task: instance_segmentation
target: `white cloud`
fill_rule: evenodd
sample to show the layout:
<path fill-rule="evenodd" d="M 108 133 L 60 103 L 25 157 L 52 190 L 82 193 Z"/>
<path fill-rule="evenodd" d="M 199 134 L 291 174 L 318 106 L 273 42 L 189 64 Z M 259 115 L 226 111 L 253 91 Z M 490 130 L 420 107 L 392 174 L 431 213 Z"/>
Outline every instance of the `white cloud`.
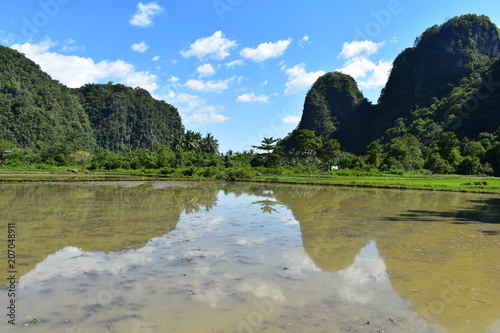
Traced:
<path fill-rule="evenodd" d="M 377 52 L 379 49 L 385 45 L 385 42 L 375 43 L 371 41 L 365 40 L 367 41 L 358 41 L 346 42 L 343 44 L 343 48 L 341 52 L 338 57 L 340 58 L 347 59 L 362 55 L 364 56 L 368 56 L 372 54 Z"/>
<path fill-rule="evenodd" d="M 299 41 L 298 45 L 302 48 L 304 48 L 305 45 L 310 44 L 310 37 L 308 35 L 304 35 L 304 37 Z"/>
<path fill-rule="evenodd" d="M 176 96 L 174 101 L 173 102 L 175 103 L 184 104 L 185 106 L 179 109 L 179 112 L 184 113 L 184 114 L 192 111 L 197 108 L 201 105 L 205 104 L 206 100 L 203 99 L 196 95 L 192 95 L 185 93 L 181 93 Z"/>
<path fill-rule="evenodd" d="M 140 43 L 136 43 L 132 44 L 131 49 L 138 52 L 143 53 L 150 47 L 143 41 Z"/>
<path fill-rule="evenodd" d="M 207 92 L 220 92 L 229 88 L 229 82 L 235 78 L 233 77 L 225 80 L 213 81 L 215 80 L 206 81 L 194 79 L 189 79 L 185 84 L 185 86 L 191 89 L 196 91 Z"/>
<path fill-rule="evenodd" d="M 356 80 L 364 78 L 371 70 L 372 72 L 377 65 L 367 58 L 363 57 L 355 57 L 345 62 L 343 67 L 337 70 L 343 73 L 347 74 L 351 76 Z"/>
<path fill-rule="evenodd" d="M 155 2 L 151 2 L 146 4 L 140 2 L 137 6 L 137 11 L 133 17 L 129 21 L 130 24 L 135 26 L 146 27 L 153 25 L 152 19 L 153 17 L 159 15 L 165 10 Z"/>
<path fill-rule="evenodd" d="M 192 56 L 196 56 L 201 59 L 209 55 L 214 59 L 221 60 L 225 58 L 231 54 L 228 51 L 232 49 L 237 45 L 236 41 L 232 41 L 226 38 L 221 31 L 216 31 L 212 36 L 198 39 L 193 43 L 189 46 L 188 50 L 183 50 L 180 52 L 183 57 L 188 58 Z"/>
<path fill-rule="evenodd" d="M 158 100 L 164 100 L 168 102 L 171 101 L 177 96 L 176 93 L 171 90 L 169 90 L 168 93 L 160 95 L 152 94 L 153 98 L 157 99 Z"/>
<path fill-rule="evenodd" d="M 256 96 L 254 92 L 250 93 L 249 93 L 238 96 L 236 101 L 241 102 L 268 102 L 269 97 L 264 95 Z"/>
<path fill-rule="evenodd" d="M 151 59 L 153 61 L 158 61 L 160 58 L 160 56 L 156 56 Z"/>
<path fill-rule="evenodd" d="M 133 87 L 141 87 L 151 92 L 157 89 L 159 87 L 156 83 L 156 75 L 151 74 L 147 72 L 142 71 L 140 72 L 129 72 L 126 76 L 122 78 L 122 83 L 128 86 Z"/>
<path fill-rule="evenodd" d="M 235 66 L 240 66 L 244 64 L 244 61 L 240 59 L 241 60 L 238 60 L 232 61 L 226 64 L 227 67 L 232 68 L 237 67 Z"/>
<path fill-rule="evenodd" d="M 60 43 L 52 41 L 48 38 L 46 38 L 46 39 L 37 44 L 26 43 L 24 44 L 16 44 L 11 47 L 23 53 L 27 56 L 29 55 L 27 54 L 35 54 L 44 53 L 46 52 L 53 47 L 59 44 Z"/>
<path fill-rule="evenodd" d="M 278 57 L 284 54 L 284 53 L 292 41 L 289 39 L 287 40 L 281 40 L 275 43 L 267 42 L 269 43 L 263 43 L 257 46 L 257 48 L 244 48 L 240 53 L 244 58 L 248 58 L 255 62 L 261 62 L 270 58 Z"/>
<path fill-rule="evenodd" d="M 376 66 L 372 69 L 371 75 L 368 76 L 366 80 L 359 82 L 360 87 L 368 89 L 373 89 L 378 88 L 386 84 L 390 74 L 392 67 L 392 63 L 388 61 L 380 60 Z"/>
<path fill-rule="evenodd" d="M 181 79 L 172 75 L 171 76 L 170 78 L 171 79 L 167 80 L 173 83 L 176 83 Z"/>
<path fill-rule="evenodd" d="M 386 42 L 376 43 L 369 41 L 354 41 L 350 43 L 344 43 L 344 47 L 338 57 L 346 59 L 346 61 L 342 67 L 335 70 L 347 74 L 353 77 L 361 88 L 370 89 L 375 89 L 385 85 L 388 79 L 390 71 L 392 67 L 392 63 L 384 60 L 379 60 L 377 64 L 368 58 L 384 46 Z"/>
<path fill-rule="evenodd" d="M 282 69 L 287 74 L 289 78 L 286 84 L 286 88 L 285 93 L 287 95 L 296 93 L 300 91 L 308 88 L 321 76 L 325 74 L 325 72 L 321 70 L 314 72 L 306 72 L 304 63 L 301 63 L 291 68 L 287 68 L 283 66 Z"/>
<path fill-rule="evenodd" d="M 85 47 L 77 45 L 76 41 L 72 39 L 69 39 L 65 41 L 63 46 L 61 49 L 62 52 L 73 52 L 84 51 L 85 49 Z"/>
<path fill-rule="evenodd" d="M 185 118 L 185 122 L 194 126 L 203 126 L 207 124 L 214 124 L 224 122 L 231 119 L 217 112 L 224 108 L 220 106 L 209 105 L 205 105 L 196 110 L 194 114 Z"/>
<path fill-rule="evenodd" d="M 215 68 L 210 64 L 207 63 L 207 64 L 202 65 L 197 68 L 197 71 L 200 77 L 213 76 L 216 72 Z"/>
<path fill-rule="evenodd" d="M 23 44 L 16 44 L 11 47 L 24 54 L 36 63 L 39 64 L 43 71 L 47 72 L 51 77 L 72 88 L 79 87 L 87 83 L 96 83 L 100 81 L 118 81 L 131 86 L 139 86 L 151 92 L 158 88 L 156 75 L 151 74 L 143 71 L 139 72 L 135 70 L 134 66 L 121 60 L 111 61 L 104 60 L 97 63 L 91 58 L 86 58 L 75 56 L 70 56 L 48 51 L 53 47 L 59 43 L 46 39 L 38 44 L 27 43 Z"/>
<path fill-rule="evenodd" d="M 184 123 L 196 126 L 203 126 L 207 124 L 214 124 L 223 122 L 228 120 L 229 118 L 219 113 L 225 108 L 223 106 L 207 105 L 207 100 L 195 95 L 183 93 L 176 95 L 171 91 L 168 96 L 164 96 L 165 100 L 170 103 L 179 106 L 179 111 L 182 117 Z"/>
<path fill-rule="evenodd" d="M 298 124 L 300 122 L 301 118 L 296 116 L 294 116 L 288 115 L 290 116 L 286 116 L 283 120 L 284 123 L 289 124 Z"/>

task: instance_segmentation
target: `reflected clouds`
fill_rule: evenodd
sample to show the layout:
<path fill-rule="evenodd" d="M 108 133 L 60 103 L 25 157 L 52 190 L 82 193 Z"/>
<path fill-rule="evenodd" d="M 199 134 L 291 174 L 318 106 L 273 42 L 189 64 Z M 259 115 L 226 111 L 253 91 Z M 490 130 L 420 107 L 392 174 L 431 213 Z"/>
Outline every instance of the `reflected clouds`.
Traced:
<path fill-rule="evenodd" d="M 103 299 L 93 321 L 88 321 L 88 304 L 72 321 L 82 329 L 97 332 L 101 324 L 125 312 L 140 315 L 142 328 L 151 331 L 198 331 L 203 328 L 233 331 L 238 327 L 259 331 L 283 332 L 292 325 L 295 329 L 314 332 L 318 327 L 357 330 L 365 329 L 367 321 L 374 330 L 396 330 L 408 332 L 444 331 L 459 332 L 484 332 L 498 324 L 498 260 L 497 224 L 461 224 L 461 215 L 446 215 L 447 211 L 485 211 L 484 204 L 489 205 L 488 211 L 496 213 L 496 200 L 483 195 L 349 189 L 297 186 L 225 185 L 220 188 L 196 188 L 174 189 L 149 186 L 130 188 L 71 186 L 55 186 L 45 193 L 33 185 L 3 190 L 0 206 L 17 205 L 21 215 L 15 217 L 27 240 L 25 262 L 31 263 L 20 283 L 28 311 L 52 318 L 52 326 L 66 317 L 44 311 L 43 302 L 53 302 L 61 308 L 80 308 L 83 295 L 97 295 L 116 279 L 120 288 L 112 289 L 110 301 Z M 411 214 L 418 211 L 436 212 L 428 223 L 413 222 Z M 21 195 L 26 195 L 26 202 L 33 207 L 15 201 Z M 55 222 L 53 231 L 42 228 L 50 221 Z M 46 288 L 54 282 L 62 286 L 59 290 Z M 115 327 L 127 327 L 120 320 Z M 92 244 L 97 236 L 104 241 Z"/>
<path fill-rule="evenodd" d="M 337 273 L 343 282 L 342 286 L 339 290 L 340 295 L 347 300 L 352 300 L 361 303 L 366 303 L 375 299 L 381 295 L 391 293 L 392 289 L 383 259 L 380 256 L 374 240 L 372 240 L 359 251 L 350 267 Z"/>

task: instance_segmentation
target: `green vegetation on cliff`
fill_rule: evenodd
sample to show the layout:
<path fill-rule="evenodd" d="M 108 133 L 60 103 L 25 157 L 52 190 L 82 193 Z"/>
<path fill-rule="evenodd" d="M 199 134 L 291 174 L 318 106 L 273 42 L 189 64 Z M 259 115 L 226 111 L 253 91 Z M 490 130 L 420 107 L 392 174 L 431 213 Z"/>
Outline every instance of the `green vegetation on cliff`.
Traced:
<path fill-rule="evenodd" d="M 309 130 L 325 142 L 331 139 L 337 140 L 344 151 L 367 156 L 364 160 L 357 163 L 388 170 L 393 169 L 416 170 L 423 168 L 440 173 L 458 172 L 462 173 L 493 172 L 500 175 L 500 142 L 498 129 L 500 124 L 500 32 L 487 16 L 466 15 L 452 19 L 440 26 L 436 25 L 428 29 L 416 39 L 415 46 L 404 50 L 395 60 L 386 86 L 383 90 L 377 105 L 368 103 L 351 77 L 341 73 L 328 73 L 318 79 L 307 94 L 301 121 L 297 129 L 280 143 L 290 152 L 294 146 L 295 138 L 300 131 Z"/>
<path fill-rule="evenodd" d="M 85 112 L 88 116 L 95 135 L 97 146 L 116 152 L 122 152 L 128 149 L 153 149 L 172 142 L 176 133 L 182 132 L 183 128 L 177 109 L 163 101 L 155 100 L 146 90 L 139 88 L 134 89 L 120 84 L 108 84 L 104 85 L 100 84 L 88 84 L 76 90 L 80 97 L 81 103 Z"/>
<path fill-rule="evenodd" d="M 52 79 L 36 64 L 20 53 L 7 47 L 0 46 L 0 138 L 14 143 L 17 147 L 39 151 L 43 154 L 67 156 L 79 150 L 88 150 L 94 152 L 104 149 L 116 152 L 123 152 L 127 149 L 138 149 L 143 148 L 154 149 L 172 142 L 176 133 L 184 131 L 179 114 L 174 107 L 162 101 L 155 100 L 145 89 L 128 87 L 118 84 L 90 84 L 78 89 L 71 89 Z"/>
<path fill-rule="evenodd" d="M 90 121 L 81 104 L 78 97 L 68 88 L 54 80 L 41 70 L 39 66 L 20 53 L 7 47 L 0 46 L 0 138 L 10 141 L 20 147 L 39 149 L 50 146 L 75 143 L 85 148 L 95 148 L 95 141 Z"/>
<path fill-rule="evenodd" d="M 77 89 L 70 89 L 53 80 L 34 63 L 18 52 L 0 46 L 0 137 L 5 147 L 1 149 L 1 162 L 8 168 L 49 169 L 53 166 L 75 166 L 89 170 L 142 169 L 158 169 L 161 175 L 198 176 L 237 179 L 260 173 L 280 174 L 284 168 L 306 168 L 307 172 L 349 168 L 372 174 L 380 171 L 400 175 L 406 172 L 500 175 L 500 40 L 498 28 L 485 16 L 465 15 L 427 29 L 416 41 L 414 46 L 405 50 L 395 59 L 390 76 L 377 104 L 373 105 L 365 98 L 352 77 L 338 72 L 325 74 L 316 81 L 305 98 L 303 115 L 298 127 L 284 139 L 263 138 L 261 145 L 253 146 L 257 151 L 219 153 L 217 140 L 213 136 L 184 130 L 177 110 L 165 102 L 156 100 L 144 89 L 127 87 L 120 84 L 89 84 Z"/>

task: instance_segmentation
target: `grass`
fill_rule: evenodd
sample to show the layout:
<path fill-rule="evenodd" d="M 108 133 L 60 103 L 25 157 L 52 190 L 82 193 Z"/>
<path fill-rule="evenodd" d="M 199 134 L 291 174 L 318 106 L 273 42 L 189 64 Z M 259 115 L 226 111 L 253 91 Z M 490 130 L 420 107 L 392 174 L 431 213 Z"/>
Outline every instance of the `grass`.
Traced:
<path fill-rule="evenodd" d="M 406 174 L 401 175 L 391 174 L 379 174 L 350 171 L 344 171 L 321 174 L 310 170 L 273 169 L 216 169 L 198 168 L 194 170 L 179 169 L 171 173 L 165 174 L 158 170 L 123 170 L 108 172 L 73 173 L 66 171 L 67 167 L 47 171 L 21 170 L 0 170 L 0 182 L 42 182 L 46 181 L 55 182 L 105 181 L 188 180 L 211 181 L 220 180 L 249 181 L 256 182 L 327 185 L 385 188 L 393 188 L 423 190 L 454 191 L 467 192 L 500 193 L 500 178 L 491 177 L 478 179 L 477 178 L 458 175 L 438 175 Z M 466 183 L 487 182 L 487 185 L 465 185 Z"/>
<path fill-rule="evenodd" d="M 37 318 L 30 316 L 26 316 L 26 318 L 30 321 L 24 325 L 27 326 L 34 325 L 41 322 L 45 322 L 47 320 L 41 316 L 35 317 Z"/>
<path fill-rule="evenodd" d="M 397 176 L 393 175 L 367 176 L 349 176 L 327 177 L 320 177 L 312 175 L 313 176 L 278 177 L 277 181 L 289 183 L 334 185 L 341 186 L 374 187 L 383 188 L 402 188 L 407 189 L 430 190 L 450 191 L 473 192 L 500 193 L 500 179 L 496 178 L 486 178 L 480 180 L 486 181 L 489 185 L 463 185 L 474 181 L 462 176 L 424 176 L 420 177 L 414 176 Z"/>

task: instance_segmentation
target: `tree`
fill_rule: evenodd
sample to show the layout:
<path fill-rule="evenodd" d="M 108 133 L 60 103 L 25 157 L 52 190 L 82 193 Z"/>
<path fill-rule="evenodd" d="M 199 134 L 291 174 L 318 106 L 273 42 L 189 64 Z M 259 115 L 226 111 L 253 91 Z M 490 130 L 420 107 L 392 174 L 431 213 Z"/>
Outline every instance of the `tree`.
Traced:
<path fill-rule="evenodd" d="M 331 139 L 324 143 L 323 144 L 319 151 L 319 155 L 323 162 L 324 163 L 328 165 L 328 167 L 332 166 L 333 165 L 337 165 L 337 161 L 341 156 L 342 155 L 340 143 L 335 139 Z"/>
<path fill-rule="evenodd" d="M 500 176 L 500 142 L 495 141 L 492 145 L 490 149 L 487 150 L 485 158 L 486 160 L 494 171 L 495 172 L 495 176 Z"/>
<path fill-rule="evenodd" d="M 123 157 L 121 157 L 113 152 L 112 152 L 108 150 L 102 150 L 98 155 L 93 158 L 92 164 L 92 168 L 94 169 L 98 169 L 103 168 L 106 170 L 110 170 L 120 168 L 123 166 Z"/>
<path fill-rule="evenodd" d="M 468 175 L 473 175 L 478 174 L 482 166 L 481 165 L 479 158 L 476 156 L 466 156 L 457 167 L 457 171 L 459 174 Z"/>
<path fill-rule="evenodd" d="M 202 138 L 201 133 L 189 130 L 185 133 L 184 137 L 183 148 L 187 151 L 201 151 L 201 140 Z"/>
<path fill-rule="evenodd" d="M 281 139 L 275 139 L 272 137 L 268 138 L 263 138 L 261 146 L 251 146 L 254 148 L 265 152 L 257 155 L 252 159 L 251 164 L 253 166 L 276 167 L 279 163 L 279 159 L 281 154 L 281 147 L 277 146 L 277 142 Z"/>
<path fill-rule="evenodd" d="M 383 146 L 377 141 L 372 141 L 367 147 L 367 163 L 373 165 L 376 169 L 379 166 L 383 151 Z"/>
<path fill-rule="evenodd" d="M 456 162 L 455 159 L 455 154 L 453 150 L 458 149 L 460 141 L 458 139 L 455 133 L 451 132 L 442 133 L 437 143 L 439 150 L 440 155 L 452 165 Z"/>
<path fill-rule="evenodd" d="M 71 160 L 78 165 L 81 166 L 82 170 L 86 169 L 85 168 L 85 165 L 89 163 L 93 156 L 90 152 L 83 150 L 79 150 L 74 153 L 70 155 Z"/>
<path fill-rule="evenodd" d="M 317 151 L 322 147 L 322 138 L 315 135 L 314 131 L 308 130 L 298 130 L 294 136 L 295 142 L 295 152 L 299 160 L 298 163 L 308 165 L 312 164 L 317 155 Z"/>
<path fill-rule="evenodd" d="M 219 152 L 218 150 L 219 146 L 218 139 L 217 141 L 211 133 L 207 133 L 205 137 L 201 139 L 200 146 L 201 144 L 201 150 L 204 152 L 214 154 L 218 154 Z"/>
<path fill-rule="evenodd" d="M 389 169 L 393 168 L 394 169 L 417 170 L 423 167 L 424 163 L 421 148 L 421 144 L 417 138 L 411 134 L 406 134 L 403 136 L 392 139 L 386 159 L 384 163 Z"/>
<path fill-rule="evenodd" d="M 486 150 L 481 143 L 482 142 L 474 141 L 469 140 L 466 136 L 462 141 L 460 145 L 460 149 L 462 156 L 466 157 L 467 156 L 474 156 L 481 157 L 485 154 Z"/>
<path fill-rule="evenodd" d="M 174 137 L 174 138 L 171 144 L 172 149 L 176 152 L 180 152 L 184 150 L 184 133 L 182 132 L 178 132 Z"/>
<path fill-rule="evenodd" d="M 262 140 L 262 144 L 259 146 L 251 146 L 254 148 L 259 150 L 263 150 L 266 153 L 270 153 L 275 149 L 276 145 L 276 143 L 280 140 L 278 139 L 273 139 L 273 137 L 269 137 L 271 138 L 265 138 Z"/>
<path fill-rule="evenodd" d="M 175 159 L 175 154 L 171 149 L 171 148 L 167 146 L 163 146 L 158 149 L 157 153 L 158 165 L 159 168 L 168 167 L 174 167 L 176 166 L 175 162 L 176 158 Z"/>
<path fill-rule="evenodd" d="M 15 144 L 12 143 L 12 142 L 2 139 L 0 139 L 0 168 L 3 169 L 3 167 L 5 160 L 5 156 L 12 151 L 9 150 L 15 148 Z"/>
<path fill-rule="evenodd" d="M 453 167 L 444 159 L 443 159 L 439 153 L 434 153 L 429 156 L 424 166 L 425 168 L 430 170 L 434 173 L 444 174 L 453 172 Z"/>

